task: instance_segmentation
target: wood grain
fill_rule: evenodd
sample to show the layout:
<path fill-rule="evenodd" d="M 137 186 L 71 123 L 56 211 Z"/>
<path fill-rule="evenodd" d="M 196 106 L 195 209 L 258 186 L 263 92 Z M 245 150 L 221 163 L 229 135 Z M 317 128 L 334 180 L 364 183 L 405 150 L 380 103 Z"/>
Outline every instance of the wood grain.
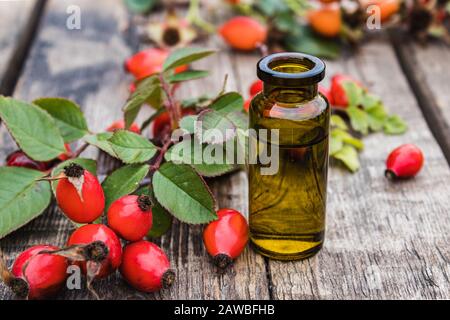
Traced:
<path fill-rule="evenodd" d="M 10 94 L 14 86 L 26 55 L 28 48 L 37 29 L 37 24 L 41 11 L 43 5 L 42 1 L 32 0 L 27 1 L 19 0 L 11 1 L 0 1 L 0 94 Z"/>
<path fill-rule="evenodd" d="M 450 205 L 448 196 L 450 189 L 447 182 L 450 177 L 450 171 L 442 152 L 433 137 L 422 116 L 416 101 L 398 64 L 393 50 L 388 42 L 382 40 L 371 42 L 362 47 L 358 55 L 327 63 L 329 77 L 336 72 L 347 72 L 364 81 L 374 93 L 380 95 L 390 110 L 402 116 L 411 129 L 403 136 L 385 136 L 381 134 L 373 134 L 364 139 L 365 147 L 361 157 L 362 169 L 353 175 L 335 166 L 331 168 L 328 191 L 327 229 L 324 249 L 316 256 L 306 261 L 285 263 L 270 261 L 269 267 L 273 286 L 273 298 L 278 299 L 424 299 L 448 298 L 450 292 L 449 271 L 449 249 L 450 215 L 448 211 Z M 411 180 L 393 183 L 383 176 L 385 159 L 390 150 L 399 145 L 408 142 L 415 143 L 423 149 L 427 162 L 420 175 Z"/>

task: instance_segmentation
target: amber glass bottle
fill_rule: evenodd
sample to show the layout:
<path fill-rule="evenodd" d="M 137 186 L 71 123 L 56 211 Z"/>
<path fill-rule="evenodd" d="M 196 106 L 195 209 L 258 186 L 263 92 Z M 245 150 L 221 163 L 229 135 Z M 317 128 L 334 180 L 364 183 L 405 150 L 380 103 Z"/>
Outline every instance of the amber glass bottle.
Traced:
<path fill-rule="evenodd" d="M 264 82 L 263 91 L 252 99 L 250 110 L 250 128 L 256 132 L 255 139 L 256 160 L 249 163 L 249 217 L 251 242 L 257 251 L 270 258 L 284 260 L 294 260 L 310 257 L 319 251 L 324 241 L 328 158 L 328 145 L 330 110 L 327 100 L 318 93 L 318 83 L 323 79 L 325 72 L 325 64 L 319 59 L 309 55 L 297 53 L 277 53 L 261 59 L 257 65 L 257 75 Z M 266 162 L 260 161 L 259 156 L 264 153 L 274 152 L 278 149 L 278 171 L 268 174 L 262 170 L 270 165 Z M 262 135 L 260 129 L 266 129 L 275 133 Z"/>

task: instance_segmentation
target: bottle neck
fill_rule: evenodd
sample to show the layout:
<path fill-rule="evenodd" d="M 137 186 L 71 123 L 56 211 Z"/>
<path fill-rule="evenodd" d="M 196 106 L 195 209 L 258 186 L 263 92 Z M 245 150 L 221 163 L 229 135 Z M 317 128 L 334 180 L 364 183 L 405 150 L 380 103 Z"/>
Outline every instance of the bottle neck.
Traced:
<path fill-rule="evenodd" d="M 318 95 L 318 84 L 311 85 L 298 87 L 291 87 L 272 85 L 264 83 L 263 88 L 263 92 L 264 96 L 268 98 L 277 102 L 286 103 L 301 103 L 312 100 Z"/>

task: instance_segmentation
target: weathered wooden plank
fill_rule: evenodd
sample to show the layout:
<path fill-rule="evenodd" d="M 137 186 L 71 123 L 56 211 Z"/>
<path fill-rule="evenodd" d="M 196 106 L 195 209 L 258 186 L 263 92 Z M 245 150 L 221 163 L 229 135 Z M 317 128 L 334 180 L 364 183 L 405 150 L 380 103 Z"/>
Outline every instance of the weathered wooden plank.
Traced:
<path fill-rule="evenodd" d="M 32 0 L 15 0 L 11 1 L 0 1 L 0 94 L 9 94 L 15 83 L 28 47 L 37 28 L 36 27 L 40 14 L 42 6 L 42 1 Z"/>
<path fill-rule="evenodd" d="M 422 46 L 412 41 L 407 37 L 400 33 L 392 33 L 392 37 L 395 49 L 402 67 L 409 81 L 411 87 L 422 109 L 423 114 L 430 126 L 430 128 L 443 150 L 448 162 L 450 162 L 450 110 L 448 107 L 450 104 L 450 95 L 448 90 L 450 81 L 450 66 L 447 64 L 450 59 L 450 51 L 449 46 L 441 42 L 434 42 L 430 43 L 426 46 Z"/>
<path fill-rule="evenodd" d="M 306 261 L 294 262 L 269 261 L 269 267 L 273 298 L 278 299 L 347 299 L 450 298 L 449 265 L 450 252 L 448 247 L 450 226 L 449 201 L 447 196 L 450 192 L 447 181 L 450 177 L 450 171 L 443 155 L 425 122 L 415 99 L 399 66 L 392 48 L 384 41 L 376 41 L 363 46 L 359 55 L 327 63 L 327 72 L 329 76 L 338 71 L 352 74 L 370 86 L 370 90 L 381 96 L 391 111 L 400 114 L 409 124 L 410 129 L 404 136 L 385 136 L 376 133 L 364 139 L 366 147 L 361 157 L 362 169 L 353 175 L 338 167 L 331 167 L 329 180 L 326 242 L 322 251 L 316 256 Z M 391 149 L 405 142 L 415 143 L 423 149 L 427 162 L 420 175 L 412 180 L 394 183 L 384 178 L 384 160 Z M 246 55 L 235 55 L 236 67 L 239 72 L 241 85 L 245 91 L 255 78 L 255 65 L 258 57 Z"/>
<path fill-rule="evenodd" d="M 77 101 L 83 108 L 92 131 L 101 131 L 113 120 L 120 117 L 120 107 L 126 99 L 128 83 L 122 71 L 123 60 L 134 51 L 131 45 L 135 39 L 122 32 L 121 26 L 125 25 L 128 17 L 119 0 L 113 6 L 110 1 L 71 0 L 67 1 L 54 0 L 49 2 L 42 28 L 15 94 L 19 98 L 29 100 L 42 96 L 63 96 Z M 224 275 L 217 273 L 203 247 L 201 226 L 190 226 L 176 222 L 170 233 L 158 241 L 167 253 L 177 274 L 177 280 L 174 288 L 155 294 L 142 294 L 128 287 L 118 274 L 96 284 L 99 295 L 108 299 L 164 299 L 168 298 L 193 299 L 267 299 L 268 293 L 264 260 L 248 249 Z M 48 212 L 25 227 L 2 240 L 2 246 L 10 260 L 19 252 L 29 245 L 46 242 L 63 245 L 72 229 L 71 224 L 53 206 Z M 180 96 L 191 97 L 205 93 L 214 93 L 220 90 L 225 73 L 229 74 L 229 87 L 234 90 L 236 86 L 230 59 L 226 54 L 219 54 L 201 63 L 203 67 L 212 70 L 212 78 L 190 84 L 180 90 Z M 246 212 L 246 194 L 242 192 L 242 172 L 212 182 L 214 191 L 221 207 L 232 207 Z M 65 28 L 65 9 L 68 4 L 81 7 L 82 29 L 78 31 L 70 31 Z M 61 299 L 89 299 L 87 292 L 74 290 L 60 295 Z M 13 149 L 14 145 L 3 129 L 0 153 L 5 154 Z M 103 156 L 99 171 L 105 172 L 114 167 L 115 163 Z M 0 298 L 12 298 L 8 290 L 0 286 Z M 96 156 L 95 152 L 89 149 L 83 155 Z"/>

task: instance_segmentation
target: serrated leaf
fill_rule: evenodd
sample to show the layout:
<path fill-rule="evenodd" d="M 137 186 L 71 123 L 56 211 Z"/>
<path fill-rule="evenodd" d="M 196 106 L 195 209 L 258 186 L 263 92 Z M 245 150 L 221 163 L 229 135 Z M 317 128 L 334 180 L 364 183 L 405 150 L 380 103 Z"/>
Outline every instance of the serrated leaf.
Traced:
<path fill-rule="evenodd" d="M 149 101 L 154 104 L 160 100 L 162 92 L 161 84 L 158 75 L 152 75 L 139 81 L 136 85 L 136 90 L 133 92 L 123 108 L 126 128 L 127 128 L 133 123 L 137 116 L 143 104 Z"/>
<path fill-rule="evenodd" d="M 395 135 L 398 134 L 402 134 L 407 131 L 408 127 L 406 123 L 397 115 L 393 115 L 388 117 L 383 126 L 384 132 L 387 134 L 391 134 Z"/>
<path fill-rule="evenodd" d="M 379 131 L 383 129 L 383 126 L 387 119 L 388 115 L 383 105 L 381 104 L 376 104 L 371 107 L 367 108 L 366 111 L 368 116 L 369 126 L 372 131 Z"/>
<path fill-rule="evenodd" d="M 354 130 L 360 132 L 365 135 L 368 134 L 369 126 L 369 121 L 367 113 L 363 110 L 359 109 L 360 108 L 353 106 L 351 106 L 346 109 L 348 116 L 349 116 L 351 125 Z"/>
<path fill-rule="evenodd" d="M 96 176 L 97 174 L 97 165 L 96 161 L 92 159 L 81 158 L 77 158 L 75 159 L 70 159 L 63 162 L 59 164 L 53 169 L 51 173 L 51 177 L 55 177 L 59 175 L 63 171 L 65 166 L 67 166 L 72 163 L 75 163 L 81 166 Z M 59 180 L 55 180 L 51 182 L 52 189 L 54 194 Z"/>
<path fill-rule="evenodd" d="M 8 234 L 24 225 L 41 214 L 47 207 L 50 203 L 51 199 L 51 191 L 49 181 L 35 181 L 45 175 L 42 172 L 26 168 L 16 167 L 0 167 L 0 239 Z"/>
<path fill-rule="evenodd" d="M 154 194 L 159 203 L 178 219 L 184 222 L 194 224 L 203 224 L 217 219 L 217 215 L 215 211 L 215 201 L 211 192 L 201 177 L 190 166 L 181 164 L 175 164 L 171 162 L 167 162 L 160 167 L 154 174 L 152 183 Z"/>
<path fill-rule="evenodd" d="M 340 128 L 338 129 L 344 130 L 348 130 L 348 127 L 344 120 L 340 116 L 336 115 L 331 115 L 330 120 L 330 125 L 333 127 Z"/>
<path fill-rule="evenodd" d="M 21 149 L 31 158 L 38 161 L 46 161 L 54 159 L 66 151 L 64 145 L 64 141 L 58 128 L 53 118 L 44 110 L 34 105 L 11 98 L 0 96 L 0 117 L 4 122 L 9 131 Z"/>
<path fill-rule="evenodd" d="M 229 140 L 235 137 L 236 133 L 236 128 L 234 124 L 225 116 L 216 111 L 212 110 L 207 110 L 201 113 L 198 118 L 198 121 L 200 121 L 202 130 L 196 132 L 196 135 L 199 140 L 205 143 L 212 144 L 220 144 Z"/>
<path fill-rule="evenodd" d="M 180 124 L 180 128 L 185 130 L 191 134 L 193 134 L 195 130 L 195 126 L 196 122 L 198 119 L 198 115 L 187 115 L 189 116 L 184 116 L 180 121 L 179 126 Z"/>
<path fill-rule="evenodd" d="M 83 114 L 79 106 L 75 102 L 62 98 L 41 98 L 33 101 L 33 103 L 48 112 L 55 120 L 61 134 L 64 140 L 64 142 L 69 143 L 79 139 L 86 135 L 88 132 L 88 127 Z"/>
<path fill-rule="evenodd" d="M 102 133 L 96 134 L 86 136 L 85 135 L 84 140 L 88 143 L 97 147 L 103 151 L 116 158 L 118 157 L 115 153 L 111 146 L 111 145 L 108 140 L 113 136 L 113 132 L 106 132 Z"/>
<path fill-rule="evenodd" d="M 355 148 L 349 145 L 345 145 L 345 146 L 333 155 L 333 157 L 341 161 L 347 168 L 353 172 L 355 172 L 359 169 L 360 165 L 359 161 L 358 154 Z"/>
<path fill-rule="evenodd" d="M 235 92 L 229 92 L 227 93 L 222 95 L 215 99 L 209 106 L 209 108 L 218 112 L 225 115 L 231 112 L 237 111 L 241 111 L 242 110 L 244 101 L 242 97 L 239 93 Z"/>
<path fill-rule="evenodd" d="M 203 104 L 210 102 L 212 98 L 206 95 L 201 95 L 201 96 L 193 98 L 185 99 L 181 101 L 181 104 L 182 108 L 201 107 L 205 105 Z"/>
<path fill-rule="evenodd" d="M 148 173 L 149 169 L 149 165 L 145 164 L 141 165 L 133 164 L 124 166 L 116 170 L 107 177 L 102 184 L 105 196 L 105 211 L 107 211 L 110 205 L 116 200 L 123 196 L 130 194 L 138 189 L 140 183 L 145 177 Z"/>
<path fill-rule="evenodd" d="M 209 49 L 190 47 L 186 47 L 178 49 L 171 53 L 165 61 L 163 65 L 163 71 L 166 71 L 184 65 L 188 64 L 195 61 L 203 58 L 216 52 Z"/>
<path fill-rule="evenodd" d="M 141 163 L 145 162 L 149 160 L 156 154 L 157 148 L 148 140 L 142 136 L 126 130 L 118 130 L 114 132 L 112 137 L 108 140 L 110 144 L 112 149 L 119 159 L 128 164 L 133 163 Z"/>
<path fill-rule="evenodd" d="M 349 144 L 360 150 L 364 149 L 364 145 L 361 140 L 354 137 L 349 133 L 346 131 L 336 128 L 331 131 L 331 135 L 333 138 L 341 140 L 344 143 Z"/>
<path fill-rule="evenodd" d="M 177 163 L 189 164 L 201 175 L 207 177 L 216 177 L 232 171 L 238 168 L 229 160 L 227 164 L 227 155 L 223 147 L 221 147 L 223 152 L 222 156 L 217 155 L 217 162 L 215 156 L 216 155 L 208 152 L 204 152 L 207 145 L 200 145 L 196 139 L 186 139 L 171 147 L 165 155 L 165 160 Z M 218 149 L 221 146 L 217 146 Z"/>
<path fill-rule="evenodd" d="M 356 107 L 360 105 L 363 98 L 363 89 L 357 84 L 353 81 L 344 81 L 342 85 L 343 85 L 344 90 L 347 97 L 349 106 L 353 106 Z"/>
<path fill-rule="evenodd" d="M 152 229 L 148 232 L 147 237 L 152 238 L 157 238 L 163 235 L 171 228 L 173 219 L 171 214 L 166 210 L 156 201 L 155 202 L 152 207 Z M 151 196 L 150 187 L 143 187 L 137 191 L 133 194 L 140 195 L 144 194 Z"/>
<path fill-rule="evenodd" d="M 171 83 L 177 83 L 185 81 L 203 78 L 209 75 L 209 71 L 193 70 L 187 70 L 187 71 L 179 73 L 177 73 L 168 77 L 168 81 Z"/>

